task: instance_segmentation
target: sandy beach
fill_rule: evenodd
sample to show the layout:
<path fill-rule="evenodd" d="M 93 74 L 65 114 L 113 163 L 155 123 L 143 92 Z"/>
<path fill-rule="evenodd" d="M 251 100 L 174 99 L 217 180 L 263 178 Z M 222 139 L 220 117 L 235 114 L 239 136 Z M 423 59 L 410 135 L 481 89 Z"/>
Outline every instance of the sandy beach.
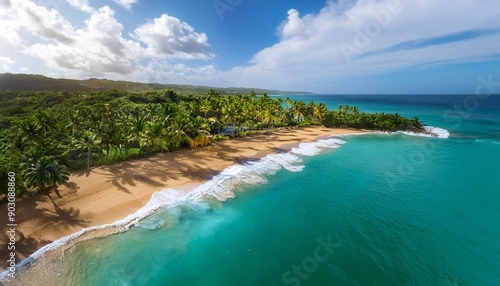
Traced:
<path fill-rule="evenodd" d="M 135 212 L 146 204 L 154 192 L 167 188 L 174 188 L 189 184 L 198 184 L 208 180 L 227 167 L 247 159 L 258 159 L 268 154 L 288 151 L 302 142 L 311 142 L 335 134 L 359 133 L 359 130 L 333 129 L 318 127 L 277 130 L 268 135 L 261 134 L 213 143 L 208 146 L 155 155 L 147 158 L 134 160 L 72 173 L 68 186 L 59 187 L 61 198 L 52 192 L 51 197 L 35 195 L 29 198 L 18 199 L 16 206 L 17 240 L 16 245 L 17 262 L 21 261 L 43 246 L 55 240 L 79 231 L 84 228 L 111 223 Z M 2 270 L 6 268 L 7 246 L 7 215 L 6 204 L 1 204 L 0 209 L 0 224 L 2 228 L 0 236 L 0 253 Z"/>

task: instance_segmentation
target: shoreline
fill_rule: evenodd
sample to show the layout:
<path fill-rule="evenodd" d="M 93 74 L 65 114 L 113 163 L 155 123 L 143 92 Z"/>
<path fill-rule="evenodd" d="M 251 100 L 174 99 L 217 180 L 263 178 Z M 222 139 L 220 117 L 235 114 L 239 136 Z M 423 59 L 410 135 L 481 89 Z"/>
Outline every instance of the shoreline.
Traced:
<path fill-rule="evenodd" d="M 334 129 L 319 127 L 306 127 L 302 128 L 275 130 L 270 135 L 260 134 L 213 143 L 209 146 L 190 149 L 185 149 L 170 153 L 158 154 L 145 158 L 122 162 L 107 166 L 97 167 L 72 173 L 68 186 L 60 186 L 61 199 L 52 191 L 51 196 L 55 204 L 46 196 L 35 196 L 18 200 L 16 218 L 17 223 L 16 262 L 20 263 L 34 253 L 52 242 L 62 238 L 72 236 L 89 228 L 97 229 L 104 225 L 111 226 L 137 212 L 147 204 L 155 193 L 168 188 L 181 189 L 187 194 L 193 186 L 203 184 L 228 167 L 247 160 L 258 160 L 269 154 L 287 152 L 301 143 L 318 141 L 333 135 L 345 135 L 369 132 L 364 130 Z M 4 227 L 1 234 L 0 257 L 7 257 L 6 236 L 6 228 Z M 6 262 L 3 258 L 0 266 L 3 272 L 6 268 Z M 6 226 L 6 217 L 0 217 L 1 226 Z M 6 206 L 2 204 L 0 213 L 6 213 Z"/>

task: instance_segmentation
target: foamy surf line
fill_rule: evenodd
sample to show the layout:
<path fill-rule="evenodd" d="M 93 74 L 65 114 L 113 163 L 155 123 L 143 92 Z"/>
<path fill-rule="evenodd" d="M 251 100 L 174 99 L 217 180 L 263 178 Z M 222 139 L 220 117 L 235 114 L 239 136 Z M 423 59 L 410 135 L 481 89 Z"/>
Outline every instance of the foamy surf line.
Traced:
<path fill-rule="evenodd" d="M 265 176 L 272 175 L 282 169 L 292 172 L 301 172 L 305 166 L 297 164 L 302 162 L 301 156 L 315 156 L 325 149 L 332 149 L 339 148 L 345 141 L 335 138 L 331 138 L 309 143 L 300 143 L 298 147 L 292 148 L 288 153 L 270 154 L 254 162 L 246 162 L 228 167 L 208 181 L 202 184 L 186 194 L 170 188 L 153 193 L 149 202 L 136 212 L 121 220 L 108 224 L 86 228 L 68 236 L 63 237 L 41 248 L 16 265 L 16 280 L 19 274 L 32 268 L 37 265 L 39 258 L 52 251 L 58 257 L 77 243 L 93 239 L 100 238 L 124 232 L 144 219 L 160 210 L 177 206 L 184 203 L 199 203 L 200 200 L 205 202 L 211 198 L 222 201 L 235 197 L 235 191 L 239 186 L 248 185 L 263 184 L 267 182 Z M 9 270 L 0 273 L 0 282 L 9 282 L 8 274 Z M 341 134 L 336 134 L 335 137 L 344 136 Z"/>
<path fill-rule="evenodd" d="M 398 133 L 399 133 L 411 136 L 430 137 L 432 137 L 444 139 L 448 139 L 450 136 L 450 134 L 448 130 L 442 128 L 430 126 L 424 126 L 424 127 L 427 132 L 428 133 L 419 133 L 403 131 L 398 131 Z"/>

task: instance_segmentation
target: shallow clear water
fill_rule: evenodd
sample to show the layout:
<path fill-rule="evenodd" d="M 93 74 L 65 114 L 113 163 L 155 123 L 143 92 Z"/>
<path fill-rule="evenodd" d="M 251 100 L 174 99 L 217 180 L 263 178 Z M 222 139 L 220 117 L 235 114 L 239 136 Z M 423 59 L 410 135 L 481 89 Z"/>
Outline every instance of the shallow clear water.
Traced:
<path fill-rule="evenodd" d="M 417 116 L 430 125 L 450 130 L 449 139 L 428 138 L 396 134 L 379 134 L 343 137 L 345 144 L 327 147 L 317 156 L 293 155 L 284 168 L 276 167 L 261 171 L 268 163 L 258 166 L 250 163 L 241 168 L 258 170 L 243 174 L 237 170 L 230 172 L 236 179 L 217 181 L 217 186 L 226 188 L 229 184 L 236 185 L 236 198 L 222 202 L 212 199 L 191 200 L 153 215 L 128 231 L 117 235 L 80 243 L 64 254 L 64 259 L 46 275 L 35 280 L 64 285 L 500 285 L 500 95 L 481 100 L 477 107 L 458 114 L 454 106 L 465 103 L 467 96 L 320 96 L 296 96 L 296 98 L 326 102 L 331 109 L 340 104 L 358 105 L 360 110 L 372 112 L 396 112 L 409 117 Z M 247 184 L 236 184 L 237 176 L 244 177 Z"/>

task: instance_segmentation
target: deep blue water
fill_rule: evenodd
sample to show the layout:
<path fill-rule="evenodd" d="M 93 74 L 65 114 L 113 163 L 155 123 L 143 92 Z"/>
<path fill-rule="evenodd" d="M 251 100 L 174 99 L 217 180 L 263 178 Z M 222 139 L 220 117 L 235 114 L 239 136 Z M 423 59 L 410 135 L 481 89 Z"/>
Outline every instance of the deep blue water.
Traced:
<path fill-rule="evenodd" d="M 335 109 L 340 105 L 358 106 L 359 110 L 371 113 L 375 112 L 396 113 L 412 118 L 417 117 L 425 124 L 438 126 L 449 130 L 453 133 L 453 137 L 474 138 L 483 138 L 496 139 L 500 138 L 500 95 L 427 95 L 321 95 L 299 96 L 290 96 L 290 98 L 304 100 L 308 101 L 323 102 L 327 104 L 328 108 Z"/>

